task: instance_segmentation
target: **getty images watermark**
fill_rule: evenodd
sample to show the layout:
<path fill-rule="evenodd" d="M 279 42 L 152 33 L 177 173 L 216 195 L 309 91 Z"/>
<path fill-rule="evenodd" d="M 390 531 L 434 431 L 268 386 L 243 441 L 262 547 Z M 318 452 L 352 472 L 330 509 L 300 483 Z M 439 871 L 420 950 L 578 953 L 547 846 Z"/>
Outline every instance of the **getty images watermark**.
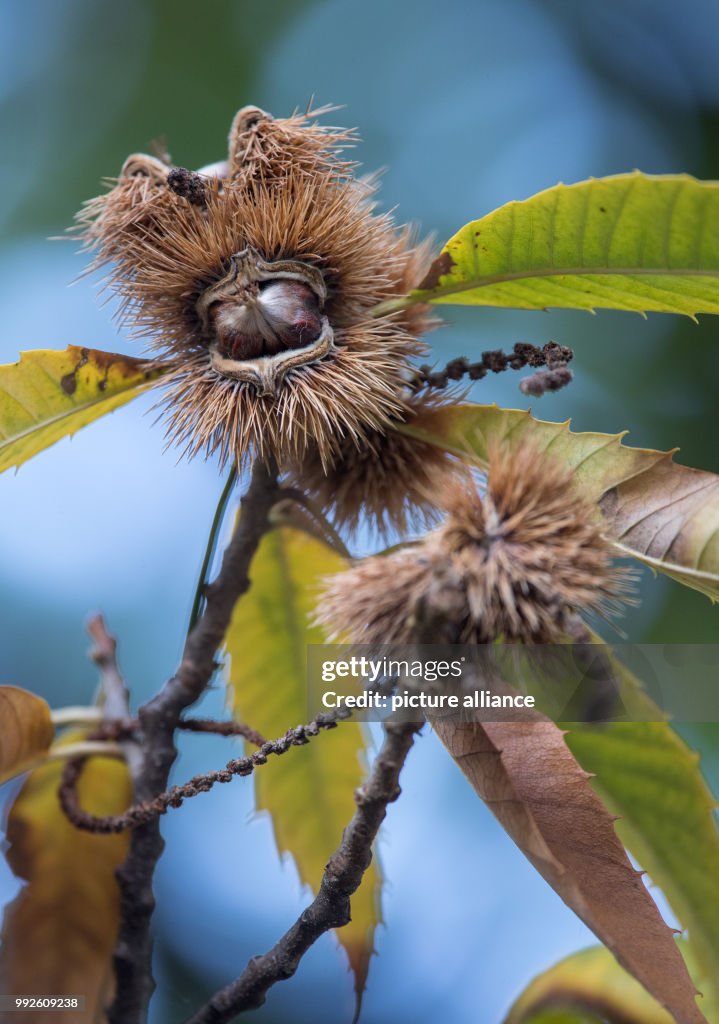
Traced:
<path fill-rule="evenodd" d="M 437 646 L 433 645 L 312 645 L 308 647 L 308 710 L 311 717 L 321 712 L 349 711 L 359 720 L 380 721 L 390 718 L 419 722 L 428 717 L 450 716 L 481 721 L 534 721 L 543 716 L 565 722 L 647 721 L 719 721 L 719 645 L 643 645 L 611 644 Z"/>

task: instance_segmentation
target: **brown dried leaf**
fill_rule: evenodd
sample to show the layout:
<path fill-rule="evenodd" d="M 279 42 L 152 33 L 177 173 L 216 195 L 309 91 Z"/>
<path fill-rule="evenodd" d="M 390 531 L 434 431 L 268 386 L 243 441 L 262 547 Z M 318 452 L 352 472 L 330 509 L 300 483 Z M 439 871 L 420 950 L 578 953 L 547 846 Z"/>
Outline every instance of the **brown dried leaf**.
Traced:
<path fill-rule="evenodd" d="M 0 784 L 25 770 L 45 754 L 53 740 L 54 733 L 49 706 L 42 698 L 24 689 L 12 686 L 0 686 Z"/>
<path fill-rule="evenodd" d="M 28 883 L 5 910 L 0 951 L 0 992 L 31 995 L 84 995 L 86 1010 L 66 1012 L 75 1024 L 96 1024 L 109 997 L 112 981 L 111 959 L 119 922 L 119 892 L 114 872 L 125 858 L 130 835 L 96 835 L 76 829 L 63 814 L 56 796 L 63 765 L 50 761 L 31 773 L 10 811 L 7 830 L 9 844 L 8 861 L 15 874 Z M 78 785 L 82 806 L 101 816 L 120 812 L 128 806 L 131 796 L 129 774 L 123 761 L 97 757 L 88 763 Z M 32 1024 L 57 1024 L 61 1016 L 55 1010 L 33 1012 Z"/>
<path fill-rule="evenodd" d="M 464 723 L 436 720 L 432 724 L 439 737 L 475 789 L 526 856 L 572 910 L 588 925 L 627 970 L 673 1015 L 678 1024 L 701 1024 L 706 1021 L 695 1002 L 696 991 L 670 929 L 663 921 L 656 906 L 617 838 L 612 818 L 587 782 L 590 777 L 578 764 L 564 742 L 564 733 L 554 722 Z"/>
<path fill-rule="evenodd" d="M 668 453 L 650 468 L 633 478 L 622 481 L 603 495 L 599 506 L 608 526 L 608 530 L 620 553 L 636 557 L 656 571 L 662 571 L 677 581 L 700 591 L 716 602 L 719 589 L 717 569 L 717 553 L 719 549 L 719 476 L 672 462 L 672 453 Z"/>

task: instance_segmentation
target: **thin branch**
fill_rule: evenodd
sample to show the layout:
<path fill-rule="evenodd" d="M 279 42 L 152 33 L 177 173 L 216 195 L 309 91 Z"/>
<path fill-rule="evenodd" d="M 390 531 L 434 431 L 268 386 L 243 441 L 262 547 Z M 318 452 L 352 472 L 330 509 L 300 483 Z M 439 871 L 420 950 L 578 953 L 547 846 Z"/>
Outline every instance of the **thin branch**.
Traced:
<path fill-rule="evenodd" d="M 92 726 L 94 732 L 99 733 L 98 739 L 122 739 L 135 736 L 139 731 L 139 720 L 133 717 L 103 720 L 102 711 L 99 707 L 70 706 L 51 711 L 51 721 L 56 728 L 72 725 Z M 242 737 L 258 748 L 266 742 L 265 737 L 246 723 L 230 720 L 183 718 L 177 723 L 177 728 L 185 731 L 199 733 L 209 733 L 229 737 Z"/>
<path fill-rule="evenodd" d="M 170 771 L 176 756 L 174 733 L 183 711 L 200 697 L 216 670 L 215 655 L 227 630 L 235 603 L 248 588 L 250 562 L 269 523 L 269 515 L 278 491 L 276 464 L 266 465 L 258 460 L 254 466 L 250 485 L 242 501 L 239 521 L 223 559 L 217 579 L 205 589 L 206 605 L 201 616 L 187 638 L 180 666 L 158 695 L 140 709 L 139 718 L 143 736 L 143 765 L 135 786 L 136 798 L 141 801 L 152 800 L 166 789 Z M 154 987 L 150 925 L 154 904 L 152 884 L 155 867 L 165 845 L 156 819 L 137 828 L 132 834 L 129 856 L 118 872 L 121 900 L 121 920 L 114 958 L 117 994 L 108 1012 L 108 1024 L 143 1024 Z"/>
<path fill-rule="evenodd" d="M 255 746 L 260 747 L 267 742 L 264 736 L 247 724 L 235 721 L 220 721 L 208 719 L 185 718 L 178 723 L 178 728 L 185 731 L 200 733 L 210 733 L 230 737 L 242 737 Z"/>
<path fill-rule="evenodd" d="M 400 796 L 399 776 L 420 725 L 408 723 L 386 725 L 384 742 L 373 764 L 367 781 L 355 794 L 357 808 L 343 835 L 341 843 L 328 862 L 316 897 L 274 947 L 266 953 L 251 960 L 239 978 L 213 996 L 208 1003 L 188 1020 L 186 1024 L 226 1024 L 239 1015 L 262 1005 L 271 986 L 294 975 L 304 954 L 326 931 L 346 925 L 351 919 L 350 897 L 358 888 L 372 859 L 372 846 L 390 803 Z"/>
<path fill-rule="evenodd" d="M 100 670 L 104 701 L 102 709 L 104 719 L 129 718 L 129 698 L 126 686 L 118 667 L 116 653 L 117 646 L 115 638 L 108 632 L 103 616 L 98 613 L 88 621 L 86 629 L 96 645 L 90 650 L 90 657 Z"/>
<path fill-rule="evenodd" d="M 185 731 L 244 738 L 262 750 L 249 757 L 230 760 L 224 769 L 193 777 L 182 786 L 173 786 L 152 800 L 133 804 L 120 815 L 96 816 L 82 809 L 77 788 L 79 780 L 89 758 L 93 756 L 116 756 L 127 760 L 129 747 L 141 763 L 141 753 L 137 744 L 139 720 L 131 718 L 110 719 L 94 728 L 85 741 L 72 744 L 58 744 L 50 748 L 46 758 L 71 762 L 65 766 L 58 791 L 59 803 L 67 818 L 76 828 L 98 834 L 111 834 L 135 828 L 162 815 L 171 807 L 180 807 L 185 799 L 207 791 L 217 782 L 226 782 L 236 775 L 249 775 L 258 765 L 266 763 L 268 755 L 284 753 L 292 745 L 302 745 L 322 729 L 333 728 L 337 719 L 350 716 L 346 714 L 322 714 L 307 725 L 297 727 L 273 742 L 268 742 L 260 734 L 245 723 L 207 719 L 182 719 L 176 727 Z"/>
<path fill-rule="evenodd" d="M 195 776 L 186 783 L 172 787 L 150 800 L 134 804 L 121 814 L 100 817 L 87 812 L 80 806 L 77 785 L 88 757 L 83 756 L 65 766 L 58 794 L 61 807 L 67 817 L 75 827 L 97 834 L 110 834 L 136 828 L 165 814 L 169 808 L 179 808 L 186 799 L 208 791 L 217 783 L 228 783 L 236 776 L 245 777 L 253 773 L 256 768 L 265 764 L 270 756 L 284 754 L 293 746 L 304 746 L 322 731 L 334 728 L 339 720 L 350 716 L 349 710 L 341 709 L 334 712 L 321 713 L 308 724 L 294 727 L 274 741 L 262 741 L 259 750 L 245 757 L 229 761 L 224 768 Z M 218 732 L 218 726 L 236 724 L 199 720 L 184 720 L 179 727 L 201 732 Z M 103 753 L 108 744 L 95 744 L 87 751 L 88 755 Z M 225 735 L 239 735 L 238 729 L 223 730 Z"/>
<path fill-rule="evenodd" d="M 117 640 L 108 632 L 103 616 L 98 613 L 87 622 L 87 630 L 93 640 L 95 645 L 90 652 L 90 657 L 99 668 L 104 699 L 102 706 L 103 721 L 108 722 L 130 718 L 129 695 L 117 662 Z M 126 737 L 120 741 L 131 777 L 135 781 L 142 769 L 143 760 L 138 742 L 130 737 Z"/>

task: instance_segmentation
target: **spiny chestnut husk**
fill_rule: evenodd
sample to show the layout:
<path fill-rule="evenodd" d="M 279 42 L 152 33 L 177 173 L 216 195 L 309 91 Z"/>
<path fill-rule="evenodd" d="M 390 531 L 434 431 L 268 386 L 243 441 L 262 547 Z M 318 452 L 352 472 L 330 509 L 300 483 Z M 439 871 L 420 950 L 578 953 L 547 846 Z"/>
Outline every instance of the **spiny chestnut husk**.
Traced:
<path fill-rule="evenodd" d="M 277 120 L 255 107 L 241 110 L 232 124 L 228 160 L 194 173 L 138 153 L 127 160 L 113 189 L 86 204 L 79 217 L 79 232 L 96 256 L 94 266 L 110 266 L 109 284 L 120 297 L 120 314 L 169 366 L 167 401 L 170 437 L 192 454 L 202 450 L 241 460 L 246 454 L 300 460 L 310 445 L 326 468 L 345 445 L 366 442 L 401 414 L 409 360 L 425 349 L 418 336 L 431 324 L 425 310 L 416 309 L 378 321 L 369 312 L 383 300 L 406 292 L 421 280 L 431 259 L 428 243 L 415 244 L 412 230 L 395 228 L 391 218 L 374 210 L 375 179 L 357 178 L 343 150 L 355 140 L 352 132 L 319 126 L 305 114 Z"/>
<path fill-rule="evenodd" d="M 556 643 L 576 632 L 578 615 L 617 612 L 626 598 L 630 575 L 612 564 L 611 549 L 601 533 L 594 505 L 576 494 L 569 474 L 528 445 L 515 454 L 505 450 L 493 453 L 485 495 L 481 497 L 473 482 L 455 485 L 446 500 L 447 515 L 441 526 L 426 536 L 422 542 L 391 555 L 368 558 L 352 569 L 329 579 L 317 611 L 318 620 L 334 638 L 359 643 L 404 643 L 413 641 L 417 610 L 433 590 L 445 589 L 443 600 L 455 610 L 450 634 L 453 643 L 489 643 L 501 639 L 507 642 Z M 447 602 L 447 586 L 455 591 Z"/>
<path fill-rule="evenodd" d="M 339 527 L 354 531 L 361 522 L 370 524 L 383 536 L 394 530 L 402 534 L 411 529 L 424 528 L 439 521 L 442 502 L 449 489 L 460 479 L 469 480 L 469 472 L 465 464 L 441 448 L 395 429 L 399 425 L 421 426 L 423 415 L 457 400 L 457 395 L 428 391 L 413 394 L 407 391 L 403 400 L 402 417 L 387 429 L 369 431 L 363 441 L 356 443 L 348 438 L 342 440 L 330 466 L 325 466 L 317 445 L 310 446 L 300 464 L 290 468 L 290 481 L 305 491 Z"/>

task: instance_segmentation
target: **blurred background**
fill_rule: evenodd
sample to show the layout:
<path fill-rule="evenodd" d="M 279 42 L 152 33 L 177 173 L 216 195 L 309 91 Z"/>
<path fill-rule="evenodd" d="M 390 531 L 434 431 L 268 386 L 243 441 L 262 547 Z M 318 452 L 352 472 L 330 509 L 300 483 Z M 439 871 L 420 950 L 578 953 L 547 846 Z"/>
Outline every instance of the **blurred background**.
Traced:
<path fill-rule="evenodd" d="M 14 362 L 20 349 L 77 345 L 139 353 L 139 345 L 120 333 L 92 278 L 71 284 L 86 264 L 71 242 L 47 240 L 62 233 L 83 201 L 98 193 L 102 177 L 117 175 L 125 156 L 163 139 L 176 163 L 193 168 L 224 156 L 229 121 L 237 108 L 252 102 L 280 116 L 314 101 L 345 106 L 329 120 L 360 128 L 359 158 L 366 169 L 384 168 L 382 202 L 443 240 L 468 220 L 554 184 L 630 170 L 719 177 L 719 6 L 712 0 L 468 0 L 305 0 L 217 0 L 201 5 L 191 0 L 25 0 L 0 0 L 0 130 L 3 141 L 0 192 L 0 362 Z M 39 691 L 55 705 L 88 703 L 96 684 L 83 625 L 88 613 L 101 608 L 121 643 L 121 661 L 137 703 L 155 691 L 177 663 L 207 532 L 223 480 L 213 462 L 176 462 L 146 396 L 0 479 L 0 680 Z M 418 743 L 404 775 L 404 798 L 392 807 L 380 846 L 388 883 L 362 1020 L 473 1023 L 496 1022 L 533 974 L 592 938 L 519 854 L 429 734 Z M 655 315 L 505 312 L 445 308 L 448 325 L 430 337 L 437 361 L 528 341 L 541 345 L 551 338 L 575 348 L 575 382 L 568 390 L 534 401 L 535 414 L 583 430 L 630 431 L 630 444 L 681 449 L 680 461 L 719 471 L 716 419 L 719 352 L 716 323 Z M 279 936 L 306 902 L 293 866 L 278 860 L 267 819 L 253 815 L 250 783 L 237 781 L 192 801 L 164 823 L 168 846 L 158 876 L 156 1022 L 178 1020 Z M 316 945 L 293 980 L 274 989 L 257 1021 L 305 1023 L 351 1019 L 351 979 L 329 936 Z M 703 596 L 645 574 L 642 605 L 627 618 L 626 631 L 636 642 L 715 642 L 717 614 Z M 228 741 L 194 738 L 179 759 L 177 779 L 225 763 Z M 515 374 L 479 383 L 474 400 L 527 408 Z M 718 778 L 713 730 L 693 731 L 704 747 L 706 771 Z M 0 901 L 12 898 L 18 883 L 0 866 Z M 223 698 L 216 689 L 201 710 L 221 715 Z"/>

